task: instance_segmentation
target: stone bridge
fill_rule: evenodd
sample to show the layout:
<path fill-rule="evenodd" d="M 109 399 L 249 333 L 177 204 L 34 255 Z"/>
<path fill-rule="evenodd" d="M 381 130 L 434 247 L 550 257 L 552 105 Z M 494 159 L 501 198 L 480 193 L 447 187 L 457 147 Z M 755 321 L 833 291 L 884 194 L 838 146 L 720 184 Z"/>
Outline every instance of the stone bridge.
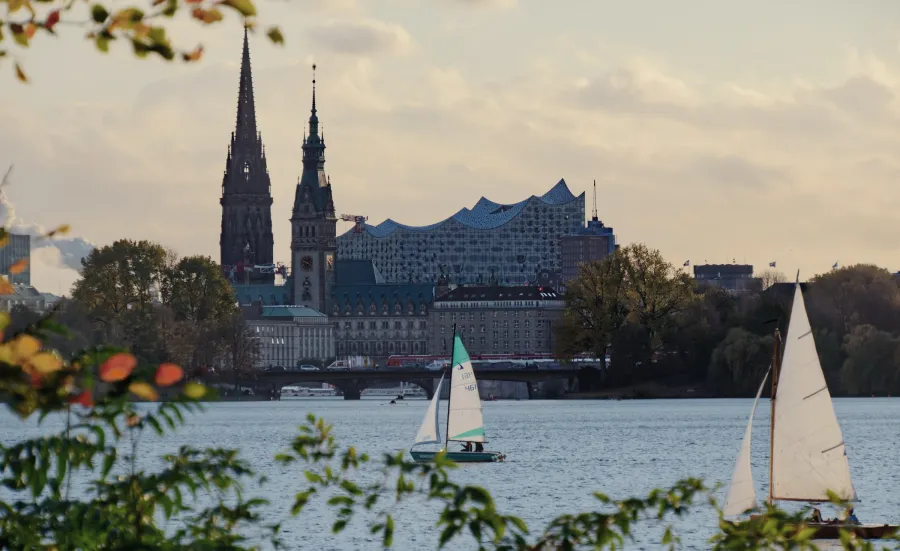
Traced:
<path fill-rule="evenodd" d="M 442 371 L 378 369 L 380 370 L 331 370 L 288 372 L 260 372 L 253 379 L 245 378 L 239 381 L 244 386 L 263 386 L 276 390 L 286 386 L 304 383 L 329 383 L 341 390 L 345 400 L 359 400 L 362 390 L 384 382 L 403 382 L 417 385 L 427 392 L 428 400 L 433 397 L 434 387 Z M 492 381 L 523 382 L 527 384 L 529 397 L 533 396 L 535 383 L 551 380 L 566 379 L 569 383 L 569 389 L 574 388 L 576 383 L 580 392 L 598 391 L 602 381 L 601 371 L 593 367 L 580 368 L 544 369 L 533 368 L 507 369 L 475 368 L 476 379 L 480 381 Z"/>

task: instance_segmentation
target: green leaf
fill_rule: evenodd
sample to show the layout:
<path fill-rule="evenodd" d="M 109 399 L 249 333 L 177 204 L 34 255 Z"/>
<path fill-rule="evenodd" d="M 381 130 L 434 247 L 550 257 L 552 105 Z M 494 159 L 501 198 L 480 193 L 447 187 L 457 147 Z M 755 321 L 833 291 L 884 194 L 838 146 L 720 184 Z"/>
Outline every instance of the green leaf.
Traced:
<path fill-rule="evenodd" d="M 309 471 L 305 471 L 304 473 L 307 480 L 311 483 L 319 483 L 321 484 L 325 482 L 322 477 L 316 473 Z"/>
<path fill-rule="evenodd" d="M 389 547 L 392 545 L 394 530 L 394 523 L 391 515 L 387 515 L 384 528 L 383 537 L 383 547 Z"/>
<path fill-rule="evenodd" d="M 109 13 L 104 6 L 98 4 L 94 4 L 91 8 L 91 16 L 94 22 L 99 23 L 104 23 L 109 16 Z"/>
<path fill-rule="evenodd" d="M 276 44 L 283 45 L 284 43 L 284 38 L 280 30 L 276 27 L 270 27 L 267 32 L 267 36 L 272 42 Z"/>
<path fill-rule="evenodd" d="M 347 524 L 346 520 L 341 519 L 336 521 L 335 520 L 332 531 L 336 534 L 341 532 L 342 531 L 343 531 Z"/>
<path fill-rule="evenodd" d="M 256 15 L 256 9 L 251 0 L 221 0 L 218 4 L 227 6 L 239 12 L 243 17 L 252 17 Z"/>

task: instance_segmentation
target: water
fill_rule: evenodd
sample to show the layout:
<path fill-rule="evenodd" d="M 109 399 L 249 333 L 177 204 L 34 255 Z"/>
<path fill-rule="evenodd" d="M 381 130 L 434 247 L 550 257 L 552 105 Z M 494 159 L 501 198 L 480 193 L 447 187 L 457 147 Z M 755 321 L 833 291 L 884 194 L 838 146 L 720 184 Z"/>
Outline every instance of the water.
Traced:
<path fill-rule="evenodd" d="M 591 492 L 599 491 L 616 498 L 639 496 L 688 476 L 702 477 L 708 484 L 728 482 L 753 401 L 729 400 L 583 401 L 501 401 L 483 403 L 490 444 L 486 448 L 507 453 L 507 462 L 500 464 L 463 465 L 453 475 L 454 481 L 484 486 L 491 491 L 501 512 L 518 515 L 536 532 L 557 515 L 591 510 L 596 504 Z M 272 481 L 263 492 L 272 503 L 267 512 L 272 521 L 284 519 L 285 537 L 295 548 L 342 551 L 380 548 L 379 539 L 366 531 L 365 517 L 357 518 L 344 534 L 334 537 L 330 529 L 333 518 L 318 505 L 296 518 L 287 517 L 295 492 L 306 485 L 299 467 L 284 468 L 273 460 L 274 453 L 286 448 L 308 411 L 324 417 L 333 427 L 338 441 L 375 456 L 409 447 L 427 407 L 426 400 L 412 400 L 391 407 L 382 397 L 352 401 L 337 399 L 307 399 L 276 402 L 236 402 L 212 404 L 166 443 L 148 441 L 144 446 L 146 467 L 154 465 L 158 456 L 181 445 L 235 447 Z M 900 399 L 834 399 L 848 451 L 855 485 L 861 500 L 856 511 L 862 522 L 900 522 L 900 484 L 891 472 L 900 450 Z M 434 526 L 438 510 L 415 498 L 395 508 L 395 549 L 435 549 L 438 536 Z M 754 424 L 753 467 L 759 497 L 767 495 L 768 403 L 762 402 Z M 716 524 L 712 512 L 702 507 L 676 524 L 685 549 L 705 549 Z M 0 414 L 0 442 L 7 443 L 48 430 L 30 422 L 23 425 L 4 410 Z M 659 531 L 648 525 L 628 549 L 657 549 Z M 462 540 L 450 549 L 472 548 Z M 827 517 L 835 512 L 823 510 Z"/>

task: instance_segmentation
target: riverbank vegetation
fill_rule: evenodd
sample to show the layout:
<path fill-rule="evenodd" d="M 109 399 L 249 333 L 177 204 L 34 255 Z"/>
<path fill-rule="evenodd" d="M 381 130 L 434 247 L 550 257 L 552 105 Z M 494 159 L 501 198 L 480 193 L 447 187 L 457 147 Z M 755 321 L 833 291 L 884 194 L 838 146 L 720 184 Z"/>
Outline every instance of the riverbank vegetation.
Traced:
<path fill-rule="evenodd" d="M 665 261 L 659 252 L 642 245 L 628 245 L 602 261 L 585 264 L 565 293 L 566 314 L 556 329 L 557 354 L 565 357 L 584 352 L 611 357 L 605 380 L 611 386 L 628 386 L 659 380 L 704 384 L 709 396 L 752 396 L 771 361 L 773 351 L 773 331 L 778 326 L 784 336 L 793 299 L 793 285 L 780 274 L 766 271 L 748 291 L 732 295 L 719 287 L 699 285 L 685 272 Z M 815 340 L 829 388 L 833 395 L 856 396 L 900 394 L 900 289 L 897 278 L 887 270 L 873 265 L 854 265 L 819 274 L 802 284 Z"/>
<path fill-rule="evenodd" d="M 70 299 L 64 298 L 55 307 L 50 319 L 67 327 L 70 337 L 49 336 L 49 344 L 64 354 L 103 343 L 128 348 L 140 361 L 153 364 L 172 362 L 182 366 L 190 377 L 206 375 L 214 365 L 231 372 L 245 373 L 252 370 L 258 353 L 257 341 L 251 337 L 236 305 L 233 291 L 216 263 L 204 256 L 181 257 L 157 244 L 146 241 L 118 240 L 112 244 L 94 249 L 86 258 Z M 11 313 L 11 330 L 17 331 L 38 320 L 40 315 L 20 306 Z"/>

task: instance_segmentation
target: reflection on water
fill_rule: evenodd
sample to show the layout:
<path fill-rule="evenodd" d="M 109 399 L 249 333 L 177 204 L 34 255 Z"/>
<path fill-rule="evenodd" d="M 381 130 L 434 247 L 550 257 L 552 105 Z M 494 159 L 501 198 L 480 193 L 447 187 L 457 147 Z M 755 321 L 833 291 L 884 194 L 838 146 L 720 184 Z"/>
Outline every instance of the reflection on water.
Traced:
<path fill-rule="evenodd" d="M 453 475 L 456 481 L 486 486 L 492 492 L 501 511 L 519 515 L 536 531 L 558 514 L 588 510 L 596 506 L 591 492 L 600 491 L 617 498 L 639 495 L 687 476 L 701 477 L 709 483 L 727 484 L 740 444 L 752 400 L 661 400 L 655 401 L 503 401 L 483 403 L 490 448 L 508 454 L 507 463 L 461 466 Z M 333 426 L 338 441 L 374 455 L 409 448 L 427 406 L 426 400 L 412 400 L 388 406 L 382 397 L 355 401 L 327 399 L 212 404 L 164 446 L 151 438 L 143 445 L 145 466 L 152 466 L 160 455 L 181 445 L 237 447 L 271 481 L 262 494 L 272 502 L 271 521 L 282 519 L 290 507 L 295 492 L 306 484 L 299 468 L 276 465 L 272 456 L 287 445 L 308 411 L 326 418 Z M 856 489 L 861 501 L 855 510 L 863 523 L 900 521 L 900 483 L 892 471 L 900 445 L 900 399 L 835 399 L 835 404 L 846 442 Z M 370 535 L 359 519 L 337 539 L 331 533 L 331 517 L 317 504 L 300 517 L 284 521 L 287 540 L 296 543 L 296 548 L 343 551 L 380 548 L 378 539 Z M 438 537 L 434 525 L 438 509 L 414 499 L 395 508 L 397 530 L 396 549 L 435 549 Z M 767 481 L 768 409 L 760 406 L 754 427 L 753 468 L 759 497 L 765 498 Z M 677 524 L 685 549 L 703 549 L 716 524 L 710 510 L 700 509 Z M 25 428 L 4 410 L 0 415 L 0 442 L 5 443 L 44 431 L 30 423 Z M 649 524 L 628 549 L 656 549 L 660 530 Z M 450 549 L 471 548 L 462 541 Z M 827 517 L 837 513 L 822 509 Z"/>

